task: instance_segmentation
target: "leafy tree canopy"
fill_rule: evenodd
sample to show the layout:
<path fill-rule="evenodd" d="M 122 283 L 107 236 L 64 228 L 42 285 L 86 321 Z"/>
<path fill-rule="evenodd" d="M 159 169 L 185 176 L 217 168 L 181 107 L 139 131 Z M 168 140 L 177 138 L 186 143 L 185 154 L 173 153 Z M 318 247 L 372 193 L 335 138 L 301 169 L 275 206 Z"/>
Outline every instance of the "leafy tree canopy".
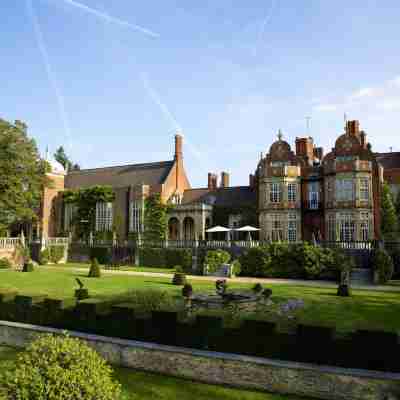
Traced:
<path fill-rule="evenodd" d="M 36 219 L 36 211 L 39 209 L 43 188 L 50 185 L 50 181 L 45 174 L 49 171 L 49 164 L 40 158 L 35 141 L 27 136 L 27 127 L 24 123 L 17 121 L 13 124 L 1 119 L 0 120 L 0 231 L 4 231 L 11 225 L 17 223 L 30 222 Z"/>
<path fill-rule="evenodd" d="M 61 146 L 55 151 L 54 156 L 55 160 L 61 164 L 64 168 L 66 170 L 79 170 L 80 166 L 79 165 L 72 162 L 67 155 L 63 146 Z"/>
<path fill-rule="evenodd" d="M 384 183 L 382 190 L 381 209 L 381 231 L 383 238 L 391 240 L 396 234 L 398 230 L 398 221 L 392 195 L 388 184 Z"/>

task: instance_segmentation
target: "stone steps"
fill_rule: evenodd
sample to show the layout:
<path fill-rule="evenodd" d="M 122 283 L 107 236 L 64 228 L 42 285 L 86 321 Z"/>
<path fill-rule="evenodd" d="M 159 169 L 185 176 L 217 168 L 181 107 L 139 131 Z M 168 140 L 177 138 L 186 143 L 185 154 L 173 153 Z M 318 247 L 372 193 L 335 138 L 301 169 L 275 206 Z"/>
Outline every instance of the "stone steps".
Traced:
<path fill-rule="evenodd" d="M 361 284 L 363 285 L 368 284 L 372 284 L 373 282 L 373 278 L 372 271 L 369 269 L 354 268 L 351 272 L 350 278 L 351 284 Z"/>

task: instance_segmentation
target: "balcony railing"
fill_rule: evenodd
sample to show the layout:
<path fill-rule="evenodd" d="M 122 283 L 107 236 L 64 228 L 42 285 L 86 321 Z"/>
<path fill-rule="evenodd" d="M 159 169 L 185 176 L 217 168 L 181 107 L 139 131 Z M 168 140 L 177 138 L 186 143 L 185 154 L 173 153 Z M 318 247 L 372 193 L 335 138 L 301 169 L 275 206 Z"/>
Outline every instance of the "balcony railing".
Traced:
<path fill-rule="evenodd" d="M 0 238 L 0 249 L 13 249 L 20 244 L 20 238 Z"/>

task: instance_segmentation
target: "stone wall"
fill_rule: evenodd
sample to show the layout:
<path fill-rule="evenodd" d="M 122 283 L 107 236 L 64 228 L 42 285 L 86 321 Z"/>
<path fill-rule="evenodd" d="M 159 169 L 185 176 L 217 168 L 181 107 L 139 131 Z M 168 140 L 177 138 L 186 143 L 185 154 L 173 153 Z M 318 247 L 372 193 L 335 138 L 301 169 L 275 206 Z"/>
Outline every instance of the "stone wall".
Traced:
<path fill-rule="evenodd" d="M 330 400 L 385 400 L 389 394 L 396 399 L 400 394 L 400 374 L 385 373 L 319 366 L 302 363 L 288 362 L 222 353 L 211 352 L 105 337 L 74 332 L 70 332 L 71 336 L 84 340 L 112 364 L 136 369 L 181 377 L 198 381 L 286 394 L 291 394 Z M 40 334 L 45 333 L 61 334 L 61 330 L 17 323 L 0 321 L 0 344 L 23 347 Z"/>

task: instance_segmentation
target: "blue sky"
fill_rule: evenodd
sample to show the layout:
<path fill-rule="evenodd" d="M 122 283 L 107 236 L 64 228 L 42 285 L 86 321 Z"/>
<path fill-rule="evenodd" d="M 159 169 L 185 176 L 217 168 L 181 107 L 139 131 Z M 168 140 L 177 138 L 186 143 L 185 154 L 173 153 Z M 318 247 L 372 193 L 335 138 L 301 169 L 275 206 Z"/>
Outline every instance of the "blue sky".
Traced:
<path fill-rule="evenodd" d="M 344 112 L 351 119 L 359 119 L 376 151 L 400 150 L 399 118 L 400 114 L 400 6 L 398 1 L 345 0 L 212 0 L 149 0 L 145 1 L 119 0 L 1 0 L 0 48 L 1 66 L 0 117 L 8 120 L 23 119 L 43 152 L 48 145 L 53 150 L 63 144 L 73 159 L 84 167 L 164 160 L 173 157 L 173 133 L 180 127 L 185 137 L 185 164 L 192 186 L 205 186 L 208 172 L 230 171 L 232 185 L 248 184 L 248 174 L 254 171 L 261 152 L 266 152 L 280 128 L 291 144 L 297 136 L 307 136 L 306 117 L 312 117 L 311 133 L 317 144 L 329 149 L 334 145 L 334 138 L 343 131 Z"/>

